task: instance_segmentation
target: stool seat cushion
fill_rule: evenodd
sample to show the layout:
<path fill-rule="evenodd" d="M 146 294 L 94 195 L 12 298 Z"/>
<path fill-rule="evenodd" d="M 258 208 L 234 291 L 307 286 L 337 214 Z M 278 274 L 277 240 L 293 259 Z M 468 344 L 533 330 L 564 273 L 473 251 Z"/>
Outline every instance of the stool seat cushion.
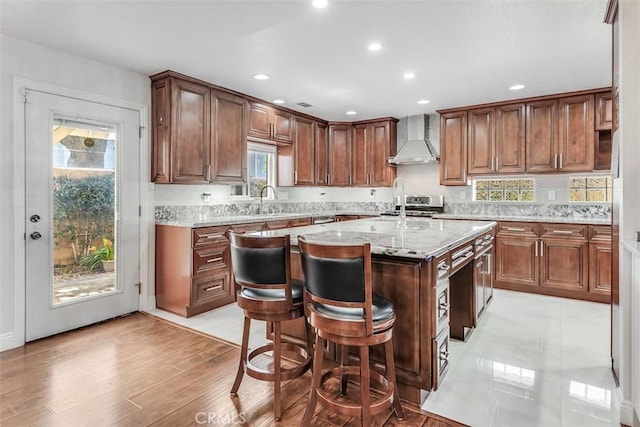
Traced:
<path fill-rule="evenodd" d="M 242 288 L 241 294 L 245 297 L 253 299 L 271 300 L 284 299 L 285 297 L 285 291 L 282 289 L 260 289 Z M 302 302 L 303 298 L 303 285 L 301 281 L 292 280 L 292 300 L 294 304 Z"/>
<path fill-rule="evenodd" d="M 363 320 L 364 318 L 363 310 L 359 308 L 354 308 L 338 307 L 319 303 L 315 303 L 315 307 L 317 311 L 329 317 L 333 317 L 337 319 L 354 320 Z M 394 315 L 394 308 L 392 303 L 386 299 L 374 293 L 373 292 L 372 299 L 373 304 L 372 315 L 373 323 L 388 320 Z"/>

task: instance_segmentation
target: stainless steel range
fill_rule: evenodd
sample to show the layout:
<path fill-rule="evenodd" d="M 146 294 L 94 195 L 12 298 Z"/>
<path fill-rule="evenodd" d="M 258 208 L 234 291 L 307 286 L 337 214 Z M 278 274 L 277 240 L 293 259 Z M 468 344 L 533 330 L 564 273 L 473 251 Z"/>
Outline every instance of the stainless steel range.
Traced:
<path fill-rule="evenodd" d="M 444 195 L 405 195 L 405 206 L 406 216 L 417 217 L 430 217 L 444 212 Z M 381 215 L 390 216 L 399 216 L 401 207 L 400 201 L 396 199 L 396 205 L 394 210 L 382 213 Z"/>

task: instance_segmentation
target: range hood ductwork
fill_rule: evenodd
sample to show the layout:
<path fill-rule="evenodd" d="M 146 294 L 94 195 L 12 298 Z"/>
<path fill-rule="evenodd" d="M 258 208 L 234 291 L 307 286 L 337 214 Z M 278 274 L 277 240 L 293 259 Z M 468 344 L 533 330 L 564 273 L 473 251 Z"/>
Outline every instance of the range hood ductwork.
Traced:
<path fill-rule="evenodd" d="M 429 117 L 425 114 L 411 116 L 401 119 L 398 123 L 398 141 L 406 140 L 395 156 L 388 159 L 389 164 L 409 164 L 432 163 L 439 162 L 440 157 L 435 147 L 428 139 Z M 404 129 L 406 129 L 406 135 L 401 134 Z"/>

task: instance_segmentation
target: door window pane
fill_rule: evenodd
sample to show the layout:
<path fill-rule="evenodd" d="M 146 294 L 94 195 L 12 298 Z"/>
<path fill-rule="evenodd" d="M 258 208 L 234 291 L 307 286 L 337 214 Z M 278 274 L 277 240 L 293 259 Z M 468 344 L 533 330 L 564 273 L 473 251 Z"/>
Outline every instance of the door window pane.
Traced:
<path fill-rule="evenodd" d="M 270 185 L 275 187 L 276 179 L 276 149 L 271 146 L 263 144 L 254 144 L 248 145 L 248 185 L 249 189 L 248 193 L 250 197 L 259 197 L 261 189 L 266 185 Z M 268 190 L 263 193 L 264 198 L 274 198 L 273 192 Z"/>

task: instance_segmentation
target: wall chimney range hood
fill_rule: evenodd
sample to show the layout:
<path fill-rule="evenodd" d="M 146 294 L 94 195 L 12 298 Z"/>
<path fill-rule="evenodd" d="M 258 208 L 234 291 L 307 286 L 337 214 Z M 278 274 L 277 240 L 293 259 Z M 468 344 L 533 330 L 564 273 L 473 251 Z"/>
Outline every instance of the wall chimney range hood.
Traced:
<path fill-rule="evenodd" d="M 405 141 L 395 156 L 388 159 L 389 164 L 408 164 L 431 163 L 439 162 L 440 158 L 434 145 L 428 140 L 429 117 L 425 114 L 409 116 L 398 121 L 398 142 Z M 403 134 L 406 129 L 406 134 Z"/>

